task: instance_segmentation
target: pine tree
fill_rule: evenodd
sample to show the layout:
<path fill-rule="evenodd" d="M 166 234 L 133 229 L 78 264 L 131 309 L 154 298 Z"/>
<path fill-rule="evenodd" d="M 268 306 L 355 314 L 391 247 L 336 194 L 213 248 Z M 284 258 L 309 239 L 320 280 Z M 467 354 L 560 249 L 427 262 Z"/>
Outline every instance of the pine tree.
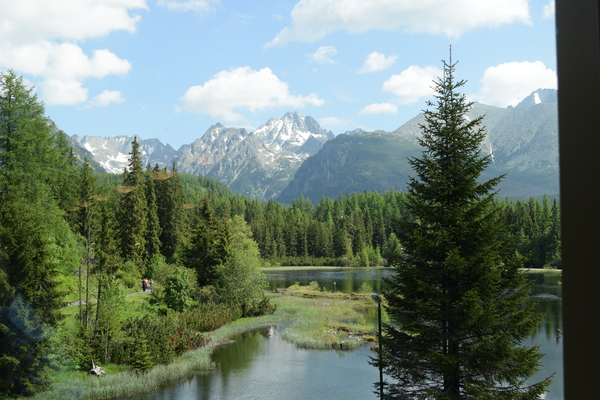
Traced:
<path fill-rule="evenodd" d="M 169 179 L 156 181 L 158 214 L 161 229 L 160 233 L 161 253 L 168 259 L 174 257 L 183 244 L 188 234 L 189 228 L 185 208 L 184 210 L 185 196 L 183 185 L 180 179 L 175 163 L 173 164 L 169 177 Z"/>
<path fill-rule="evenodd" d="M 230 234 L 225 222 L 215 216 L 212 206 L 207 198 L 204 198 L 197 211 L 197 224 L 188 246 L 184 249 L 183 258 L 184 265 L 188 268 L 196 270 L 199 284 L 201 286 L 214 284 L 216 276 L 215 271 L 215 267 L 226 262 L 231 253 L 230 242 Z"/>
<path fill-rule="evenodd" d="M 131 364 L 135 372 L 140 373 L 144 373 L 153 367 L 154 364 L 146 335 L 142 332 L 140 332 L 135 341 L 135 347 Z"/>
<path fill-rule="evenodd" d="M 119 205 L 120 241 L 121 253 L 124 260 L 134 262 L 141 272 L 142 265 L 147 261 L 146 242 L 146 237 L 148 226 L 148 209 L 145 190 L 144 174 L 141 161 L 141 153 L 139 144 L 136 137 L 132 143 L 132 148 L 130 154 L 129 168 L 125 171 L 124 175 L 123 186 L 119 188 L 121 195 Z"/>
<path fill-rule="evenodd" d="M 482 118 L 466 118 L 472 105 L 457 90 L 466 83 L 454 79 L 455 65 L 450 58 L 450 63 L 444 62 L 444 76 L 434 83 L 436 103 L 428 102 L 428 106 L 436 109 L 424 111 L 425 122 L 419 142 L 424 149 L 421 158 L 411 158 L 410 162 L 417 176 L 409 181 L 406 207 L 414 218 L 413 222 L 401 221 L 397 234 L 403 245 L 403 254 L 385 296 L 388 302 L 387 311 L 392 322 L 385 326 L 383 342 L 383 369 L 393 381 L 386 386 L 387 398 L 404 399 L 538 399 L 545 391 L 550 379 L 528 385 L 524 382 L 537 371 L 541 355 L 536 347 L 528 346 L 522 342 L 534 331 L 540 318 L 533 310 L 534 304 L 526 302 L 529 291 L 522 271 L 523 259 L 514 253 L 514 246 L 507 238 L 499 210 L 494 203 L 495 187 L 502 177 L 497 177 L 482 183 L 478 180 L 491 159 L 480 153 L 480 146 L 486 135 L 481 127 Z"/>
<path fill-rule="evenodd" d="M 147 210 L 148 212 L 147 218 L 146 245 L 147 258 L 149 259 L 154 255 L 160 254 L 160 233 L 161 229 L 158 214 L 157 198 L 155 180 L 161 179 L 161 175 L 156 173 L 158 169 L 152 170 L 148 163 L 145 179 L 146 189 Z"/>

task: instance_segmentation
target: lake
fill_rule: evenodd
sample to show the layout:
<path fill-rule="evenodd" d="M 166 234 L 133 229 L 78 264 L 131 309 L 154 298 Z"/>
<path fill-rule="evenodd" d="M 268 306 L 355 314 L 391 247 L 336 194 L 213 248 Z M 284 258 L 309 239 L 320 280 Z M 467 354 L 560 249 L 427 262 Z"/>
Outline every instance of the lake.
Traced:
<path fill-rule="evenodd" d="M 251 331 L 234 338 L 235 343 L 217 348 L 213 354 L 213 359 L 218 367 L 216 370 L 201 372 L 184 381 L 177 382 L 154 392 L 123 398 L 130 400 L 245 399 L 345 399 L 377 399 L 373 384 L 379 380 L 378 370 L 368 364 L 369 357 L 377 355 L 366 346 L 353 351 L 299 349 L 283 340 L 281 334 L 286 325 L 267 327 Z M 554 374 L 554 381 L 545 399 L 550 400 L 563 400 L 562 342 L 556 335 L 557 329 L 562 329 L 562 308 L 560 274 L 537 272 L 528 274 L 529 279 L 533 280 L 532 299 L 546 316 L 530 340 L 530 344 L 538 344 L 545 355 L 542 360 L 543 366 L 536 379 Z M 382 277 L 389 277 L 393 271 L 389 269 L 314 269 L 305 268 L 296 270 L 271 269 L 266 271 L 272 290 L 289 286 L 296 282 L 305 285 L 315 280 L 322 287 L 347 293 L 356 291 L 363 285 L 370 285 L 374 292 L 382 292 Z"/>

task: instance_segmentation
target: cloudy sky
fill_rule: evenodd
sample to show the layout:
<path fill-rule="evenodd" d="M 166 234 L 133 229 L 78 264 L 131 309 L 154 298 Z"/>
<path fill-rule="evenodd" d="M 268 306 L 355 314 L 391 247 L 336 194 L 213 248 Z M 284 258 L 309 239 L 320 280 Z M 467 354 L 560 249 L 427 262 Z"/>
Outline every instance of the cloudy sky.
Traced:
<path fill-rule="evenodd" d="M 0 0 L 0 70 L 12 69 L 33 85 L 48 114 L 66 134 L 111 136 L 136 134 L 145 139 L 156 138 L 177 148 L 198 138 L 214 123 L 253 130 L 272 117 L 280 118 L 290 110 L 318 119 L 321 126 L 338 134 L 356 128 L 391 131 L 418 114 L 430 97 L 432 80 L 440 75 L 441 59 L 448 59 L 450 45 L 459 78 L 469 81 L 463 90 L 471 100 L 503 107 L 514 105 L 538 88 L 556 88 L 556 70 L 554 0 L 101 0 Z"/>

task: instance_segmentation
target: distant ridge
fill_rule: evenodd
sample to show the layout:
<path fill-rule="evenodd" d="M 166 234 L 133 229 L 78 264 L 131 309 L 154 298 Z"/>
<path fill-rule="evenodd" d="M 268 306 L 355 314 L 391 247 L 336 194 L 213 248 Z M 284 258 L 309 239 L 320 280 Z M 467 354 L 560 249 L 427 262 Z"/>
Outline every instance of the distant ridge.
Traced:
<path fill-rule="evenodd" d="M 366 132 L 359 128 L 337 136 L 321 127 L 314 118 L 289 111 L 280 119 L 272 118 L 252 132 L 239 128 L 228 128 L 219 123 L 212 126 L 197 140 L 176 150 L 156 139 L 138 139 L 142 152 L 142 163 L 170 168 L 175 161 L 180 172 L 208 177 L 219 181 L 234 192 L 262 200 L 273 199 L 286 203 L 303 194 L 315 203 L 323 196 L 335 198 L 346 193 L 368 190 L 404 190 L 411 171 L 406 158 L 421 154 L 417 139 L 421 133 L 418 125 L 424 122 L 421 113 L 392 132 Z M 488 134 L 481 151 L 493 157 L 493 162 L 483 178 L 507 174 L 499 187 L 501 196 L 531 196 L 558 193 L 558 152 L 557 93 L 555 89 L 537 89 L 515 107 L 503 108 L 475 103 L 469 117 L 474 118 L 485 114 L 483 126 Z M 106 137 L 90 136 L 72 136 L 72 140 L 81 157 L 91 157 L 98 167 L 112 173 L 121 173 L 127 165 L 133 136 Z"/>

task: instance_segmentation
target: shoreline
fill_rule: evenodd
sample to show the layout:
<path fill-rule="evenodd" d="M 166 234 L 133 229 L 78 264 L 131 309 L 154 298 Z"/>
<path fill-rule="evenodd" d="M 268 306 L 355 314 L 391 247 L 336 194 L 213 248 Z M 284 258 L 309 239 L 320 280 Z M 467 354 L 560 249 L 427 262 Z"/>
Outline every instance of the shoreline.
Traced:
<path fill-rule="evenodd" d="M 272 314 L 256 317 L 241 319 L 204 334 L 210 337 L 210 341 L 201 348 L 186 352 L 167 365 L 161 364 L 157 365 L 144 374 L 136 374 L 129 370 L 113 373 L 99 377 L 89 375 L 82 371 L 59 372 L 51 378 L 53 383 L 52 389 L 27 398 L 21 397 L 21 400 L 32 399 L 36 400 L 95 399 L 114 399 L 157 390 L 164 386 L 188 377 L 198 372 L 214 370 L 215 366 L 211 358 L 214 349 L 221 345 L 225 345 L 233 337 L 250 330 L 266 326 L 292 323 L 287 329 L 295 336 L 284 339 L 300 348 L 312 348 L 331 349 L 346 337 L 338 336 L 323 336 L 320 329 L 312 331 L 306 328 L 307 322 L 322 319 L 337 310 L 330 306 L 323 311 L 323 298 L 309 298 L 297 293 L 289 293 L 285 295 L 270 293 L 272 303 L 277 305 L 277 310 Z M 360 303 L 354 300 L 331 297 L 328 302 L 336 307 L 350 307 Z M 110 364 L 104 368 L 111 369 Z M 352 350 L 351 346 L 344 350 Z"/>

